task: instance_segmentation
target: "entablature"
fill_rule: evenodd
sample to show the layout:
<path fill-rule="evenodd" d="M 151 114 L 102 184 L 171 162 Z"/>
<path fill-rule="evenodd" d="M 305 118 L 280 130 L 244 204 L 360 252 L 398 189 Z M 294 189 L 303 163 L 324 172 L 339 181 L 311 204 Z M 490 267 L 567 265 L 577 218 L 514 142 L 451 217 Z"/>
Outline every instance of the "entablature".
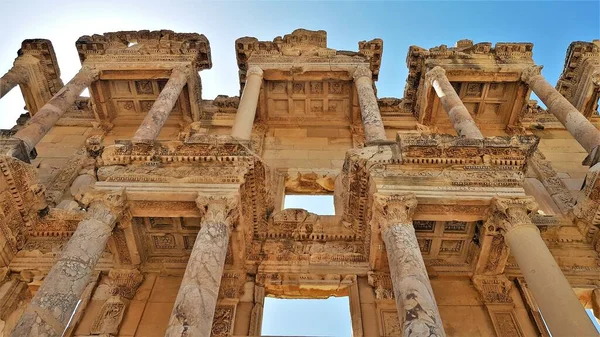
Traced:
<path fill-rule="evenodd" d="M 556 89 L 588 119 L 598 116 L 598 102 L 600 98 L 600 40 L 595 40 L 591 42 L 576 41 L 570 44 L 566 54 L 565 62 L 563 71 L 556 85 Z"/>
<path fill-rule="evenodd" d="M 341 51 L 327 48 L 327 33 L 321 30 L 317 31 L 312 31 L 304 29 L 298 29 L 293 32 L 282 37 L 277 37 L 272 41 L 260 41 L 253 37 L 243 37 L 236 40 L 235 44 L 238 64 L 241 90 L 243 89 L 246 79 L 246 73 L 251 65 L 258 65 L 264 70 L 281 70 L 293 73 L 312 71 L 351 71 L 361 64 L 366 64 L 372 72 L 374 81 L 378 77 L 383 49 L 383 41 L 379 39 L 359 42 L 359 52 Z"/>
<path fill-rule="evenodd" d="M 533 43 L 497 43 L 494 47 L 488 42 L 473 44 L 472 40 L 460 40 L 454 48 L 443 45 L 428 50 L 417 46 L 410 46 L 407 58 L 407 64 L 409 71 L 403 102 L 404 108 L 413 112 L 415 117 L 424 125 L 439 127 L 452 133 L 453 129 L 432 86 L 425 79 L 425 73 L 437 66 L 442 67 L 457 93 L 482 130 L 501 130 L 519 125 L 519 117 L 528 96 L 528 89 L 520 79 L 522 71 L 534 64 L 532 57 Z"/>

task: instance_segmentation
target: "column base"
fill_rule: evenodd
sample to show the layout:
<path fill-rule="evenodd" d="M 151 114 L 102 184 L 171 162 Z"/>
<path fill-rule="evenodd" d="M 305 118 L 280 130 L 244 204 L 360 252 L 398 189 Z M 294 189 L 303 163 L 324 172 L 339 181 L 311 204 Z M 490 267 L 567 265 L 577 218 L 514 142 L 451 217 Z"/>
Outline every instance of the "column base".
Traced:
<path fill-rule="evenodd" d="M 0 134 L 0 155 L 10 156 L 18 159 L 26 163 L 31 163 L 31 160 L 37 158 L 37 153 L 35 149 L 28 153 L 27 148 L 25 144 L 21 139 L 13 138 L 2 138 L 2 134 Z"/>
<path fill-rule="evenodd" d="M 582 165 L 592 167 L 596 164 L 600 162 L 600 145 L 594 148 L 586 157 L 582 163 Z"/>

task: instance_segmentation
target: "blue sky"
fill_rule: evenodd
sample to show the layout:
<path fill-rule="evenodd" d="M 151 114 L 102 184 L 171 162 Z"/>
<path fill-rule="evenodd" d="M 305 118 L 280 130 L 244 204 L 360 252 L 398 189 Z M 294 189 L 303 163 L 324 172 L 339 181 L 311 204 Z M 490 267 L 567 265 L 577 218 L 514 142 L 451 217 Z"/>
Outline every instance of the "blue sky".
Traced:
<path fill-rule="evenodd" d="M 477 42 L 533 42 L 535 62 L 545 65 L 543 73 L 551 83 L 555 83 L 561 72 L 567 47 L 572 40 L 590 40 L 600 38 L 600 6 L 598 1 L 572 2 L 482 2 L 471 1 L 455 2 L 403 2 L 314 2 L 235 2 L 231 1 L 211 2 L 185 2 L 154 0 L 125 2 L 112 0 L 71 2 L 67 1 L 24 1 L 0 0 L 0 31 L 4 32 L 0 45 L 0 74 L 9 69 L 22 40 L 28 38 L 47 38 L 53 40 L 64 82 L 68 81 L 77 71 L 80 66 L 74 43 L 79 36 L 118 30 L 169 29 L 181 32 L 197 32 L 205 34 L 211 42 L 213 69 L 202 72 L 204 98 L 214 98 L 217 94 L 238 95 L 239 88 L 233 40 L 242 36 L 254 36 L 266 41 L 300 28 L 328 30 L 329 47 L 337 49 L 358 50 L 357 42 L 378 37 L 384 39 L 384 51 L 378 89 L 378 96 L 402 97 L 407 73 L 405 62 L 406 53 L 410 44 L 429 48 L 442 44 L 452 45 L 459 39 L 469 38 Z M 18 90 L 14 90 L 0 102 L 0 127 L 9 128 L 22 111 L 23 103 Z"/>
<path fill-rule="evenodd" d="M 78 1 L 14 1 L 0 0 L 0 30 L 3 34 L 0 44 L 0 73 L 7 71 L 12 64 L 22 40 L 28 38 L 47 38 L 53 41 L 64 82 L 68 81 L 77 71 L 80 65 L 74 44 L 79 36 L 118 30 L 169 29 L 180 32 L 196 32 L 205 34 L 211 42 L 213 69 L 201 72 L 204 99 L 213 99 L 217 94 L 238 95 L 239 87 L 234 48 L 234 39 L 244 36 L 254 36 L 262 40 L 271 40 L 277 36 L 292 32 L 295 28 L 322 29 L 328 31 L 328 43 L 331 49 L 358 50 L 358 41 L 379 37 L 385 41 L 381 72 L 377 85 L 379 97 L 402 97 L 407 73 L 405 58 L 410 44 L 428 48 L 444 44 L 451 46 L 458 40 L 467 38 L 477 42 L 534 42 L 534 61 L 544 66 L 543 74 L 551 83 L 555 83 L 561 73 L 566 50 L 570 42 L 577 40 L 589 41 L 600 38 L 600 1 L 574 2 L 543 1 L 525 2 L 518 1 L 406 2 L 402 1 L 374 2 L 231 2 L 184 2 L 157 0 L 130 2 L 110 0 Z M 0 101 L 0 128 L 10 128 L 23 109 L 24 104 L 19 90 L 15 89 Z M 273 328 L 288 327 L 287 334 L 302 334 L 303 321 L 291 314 L 289 307 L 274 305 L 274 316 L 265 318 L 265 324 L 273 321 Z M 347 299 L 342 299 L 318 314 L 321 320 L 312 321 L 315 326 L 328 327 L 335 318 L 327 314 L 348 313 Z M 338 330 L 320 334 L 348 337 L 347 324 Z M 299 305 L 305 313 L 315 312 L 307 303 Z M 293 319 L 287 323 L 278 318 L 280 313 L 285 313 Z"/>

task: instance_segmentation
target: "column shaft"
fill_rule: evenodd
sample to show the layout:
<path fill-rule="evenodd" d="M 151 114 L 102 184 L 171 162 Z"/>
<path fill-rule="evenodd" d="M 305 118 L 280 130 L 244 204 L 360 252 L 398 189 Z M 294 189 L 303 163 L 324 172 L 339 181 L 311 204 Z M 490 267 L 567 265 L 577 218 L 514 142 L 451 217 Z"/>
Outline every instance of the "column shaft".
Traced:
<path fill-rule="evenodd" d="M 49 272 L 41 286 L 17 324 L 10 337 L 62 336 L 84 290 L 87 285 L 96 264 L 105 248 L 117 220 L 117 217 L 111 209 L 101 204 L 90 207 L 88 218 L 81 221 L 73 235 L 63 250 L 59 259 Z"/>
<path fill-rule="evenodd" d="M 365 141 L 365 145 L 375 142 L 379 142 L 387 140 L 382 119 L 377 100 L 373 87 L 372 76 L 372 72 L 365 66 L 360 66 L 355 71 L 353 75 L 354 81 L 356 88 L 359 102 L 364 129 Z"/>
<path fill-rule="evenodd" d="M 236 138 L 246 140 L 250 140 L 251 135 L 258 103 L 258 100 L 263 77 L 263 71 L 259 67 L 253 66 L 246 72 L 246 82 L 237 111 L 231 135 Z"/>
<path fill-rule="evenodd" d="M 430 82 L 439 98 L 444 110 L 446 111 L 453 126 L 459 136 L 476 139 L 483 139 L 484 137 L 480 131 L 471 115 L 446 77 L 444 69 L 438 66 L 436 66 L 426 74 L 426 79 Z"/>
<path fill-rule="evenodd" d="M 580 112 L 549 83 L 545 79 L 539 72 L 539 67 L 533 67 L 524 71 L 522 75 L 522 79 L 541 100 L 546 106 L 549 112 L 553 114 L 566 128 L 588 153 L 591 153 L 594 149 L 600 145 L 600 131 Z"/>
<path fill-rule="evenodd" d="M 142 123 L 132 138 L 132 142 L 136 143 L 153 141 L 157 138 L 168 117 L 176 103 L 184 86 L 187 82 L 190 71 L 189 68 L 183 67 L 173 69 L 170 78 L 147 114 Z"/>
<path fill-rule="evenodd" d="M 200 230 L 196 239 L 171 315 L 165 337 L 184 337 L 189 336 L 210 337 L 226 255 L 230 232 L 230 219 L 229 215 L 235 207 L 228 205 L 229 200 L 225 199 L 217 200 L 211 199 L 208 203 L 204 201 L 197 201 L 200 207 L 204 212 Z"/>
<path fill-rule="evenodd" d="M 11 90 L 16 86 L 21 83 L 27 82 L 27 75 L 26 70 L 21 67 L 13 66 L 9 71 L 0 78 L 0 99 L 4 96 Z"/>
<path fill-rule="evenodd" d="M 441 320 L 429 279 L 412 224 L 396 224 L 390 226 L 382 232 L 387 252 L 398 314 L 405 337 L 414 336 L 445 336 Z"/>
<path fill-rule="evenodd" d="M 36 145 L 47 133 L 64 113 L 75 101 L 84 89 L 88 87 L 98 76 L 98 70 L 87 67 L 83 67 L 76 75 L 33 116 L 27 125 L 16 133 L 13 137 L 23 141 L 29 153 Z"/>
<path fill-rule="evenodd" d="M 415 195 L 411 193 L 384 197 L 375 194 L 374 216 L 383 215 L 379 218 L 382 237 L 385 243 L 398 314 L 404 337 L 412 337 L 427 336 L 442 337 L 446 336 L 426 269 L 420 250 L 412 222 L 412 216 L 417 205 L 417 201 Z"/>
<path fill-rule="evenodd" d="M 532 294 L 549 329 L 553 336 L 557 337 L 580 336 L 597 336 L 598 333 L 592 323 L 564 275 L 551 254 L 540 235 L 539 231 L 535 225 L 516 226 L 505 234 L 506 242 L 515 258 Z"/>

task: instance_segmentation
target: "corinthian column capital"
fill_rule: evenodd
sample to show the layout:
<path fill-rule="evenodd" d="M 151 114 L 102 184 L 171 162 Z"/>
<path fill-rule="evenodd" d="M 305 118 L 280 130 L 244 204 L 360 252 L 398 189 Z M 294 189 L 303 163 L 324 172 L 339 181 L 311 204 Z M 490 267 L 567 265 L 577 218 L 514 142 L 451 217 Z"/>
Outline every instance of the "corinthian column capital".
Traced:
<path fill-rule="evenodd" d="M 506 232 L 518 227 L 523 226 L 533 225 L 530 216 L 533 213 L 538 210 L 538 205 L 533 197 L 505 198 L 496 197 L 492 201 L 491 207 L 492 211 L 492 216 L 495 217 L 496 223 L 498 227 Z"/>
<path fill-rule="evenodd" d="M 353 75 L 353 78 L 355 81 L 362 77 L 366 77 L 371 80 L 372 78 L 372 73 L 370 69 L 365 65 L 359 65 L 355 70 L 352 75 Z"/>
<path fill-rule="evenodd" d="M 529 84 L 532 79 L 536 76 L 541 75 L 541 71 L 543 67 L 544 66 L 538 66 L 534 65 L 530 67 L 529 67 L 522 71 L 521 77 L 521 81 L 522 81 Z"/>
<path fill-rule="evenodd" d="M 232 195 L 230 196 L 208 196 L 199 194 L 196 200 L 196 204 L 200 211 L 203 217 L 202 222 L 221 223 L 228 224 L 226 225 L 231 226 L 236 222 L 239 215 L 238 208 L 239 203 L 237 196 Z"/>
<path fill-rule="evenodd" d="M 258 66 L 250 66 L 248 70 L 246 72 L 246 77 L 252 76 L 255 75 L 260 77 L 261 78 L 262 78 L 264 73 L 262 69 Z"/>
<path fill-rule="evenodd" d="M 380 224 L 383 230 L 392 225 L 405 224 L 411 224 L 413 215 L 417 205 L 417 200 L 414 193 L 404 193 L 406 194 L 383 195 L 379 194 L 375 194 L 374 199 L 374 215 L 380 219 Z"/>
<path fill-rule="evenodd" d="M 436 80 L 442 78 L 447 80 L 446 76 L 446 72 L 442 67 L 438 66 L 437 66 L 432 69 L 428 71 L 425 75 L 426 80 L 431 83 Z"/>
<path fill-rule="evenodd" d="M 88 208 L 87 214 L 87 218 L 91 218 L 110 224 L 115 222 L 125 213 L 127 206 L 126 195 L 124 189 L 113 191 L 99 191 L 92 188 L 85 192 L 80 202 Z"/>

